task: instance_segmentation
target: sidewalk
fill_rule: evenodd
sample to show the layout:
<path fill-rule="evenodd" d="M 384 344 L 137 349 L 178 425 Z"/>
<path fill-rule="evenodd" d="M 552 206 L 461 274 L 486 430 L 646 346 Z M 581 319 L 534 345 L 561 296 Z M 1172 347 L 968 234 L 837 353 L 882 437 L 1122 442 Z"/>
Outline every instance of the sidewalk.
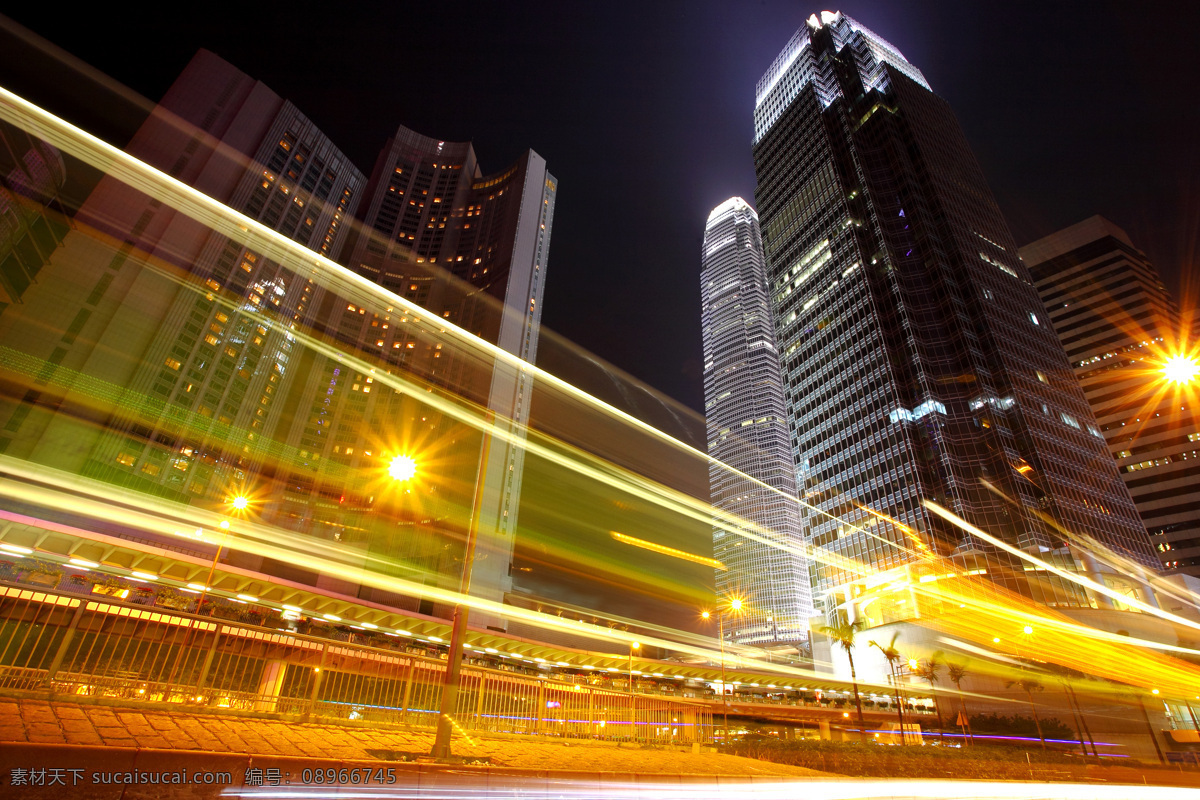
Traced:
<path fill-rule="evenodd" d="M 367 761 L 379 758 L 379 751 L 428 754 L 433 742 L 432 732 L 296 723 L 191 712 L 128 708 L 28 699 L 0 698 L 0 744 L 15 743 L 208 752 L 212 753 Z M 803 777 L 824 776 L 821 772 L 730 755 L 683 752 L 606 744 L 581 744 L 550 741 L 531 736 L 527 739 L 464 737 L 457 735 L 454 740 L 455 755 L 488 759 L 493 766 L 530 770 L 560 770 L 646 774 Z M 0 777 L 7 784 L 7 774 Z"/>

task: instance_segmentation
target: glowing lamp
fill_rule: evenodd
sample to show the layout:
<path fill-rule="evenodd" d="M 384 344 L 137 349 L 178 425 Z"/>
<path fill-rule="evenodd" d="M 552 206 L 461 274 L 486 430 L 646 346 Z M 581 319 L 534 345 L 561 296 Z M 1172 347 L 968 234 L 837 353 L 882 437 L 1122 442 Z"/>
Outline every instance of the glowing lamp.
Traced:
<path fill-rule="evenodd" d="M 1200 363 L 1193 357 L 1181 355 L 1177 355 L 1169 358 L 1164 362 L 1162 370 L 1164 377 L 1169 381 L 1180 384 L 1190 383 L 1195 380 L 1200 371 Z"/>
<path fill-rule="evenodd" d="M 388 469 L 388 473 L 391 478 L 398 481 L 407 481 L 414 477 L 417 467 L 415 460 L 409 456 L 404 455 L 400 455 L 393 458 L 390 463 Z"/>

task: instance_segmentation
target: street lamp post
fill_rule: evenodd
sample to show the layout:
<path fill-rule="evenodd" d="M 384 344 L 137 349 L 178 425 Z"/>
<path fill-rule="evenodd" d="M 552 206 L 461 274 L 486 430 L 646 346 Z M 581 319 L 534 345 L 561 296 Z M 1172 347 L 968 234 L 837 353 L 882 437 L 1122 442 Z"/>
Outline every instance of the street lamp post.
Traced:
<path fill-rule="evenodd" d="M 203 613 L 203 607 L 212 584 L 216 568 L 223 549 L 227 543 L 230 525 L 228 521 L 224 520 L 219 524 L 223 531 L 223 535 L 212 560 L 209 571 L 202 588 L 197 602 L 196 613 L 199 614 Z"/>
<path fill-rule="evenodd" d="M 727 687 L 726 676 L 724 643 L 723 622 L 724 616 L 722 607 L 718 607 L 717 613 L 718 619 L 720 654 L 721 652 L 721 680 L 723 707 L 723 741 L 727 743 L 729 738 L 728 717 L 728 701 L 726 691 Z M 735 598 L 730 601 L 729 605 L 731 610 L 740 611 L 742 604 L 741 600 Z M 708 619 L 710 615 L 707 611 L 702 613 L 703 619 Z"/>
<path fill-rule="evenodd" d="M 494 413 L 489 411 L 486 416 L 472 506 L 459 589 L 459 601 L 455 606 L 447 663 L 434 744 L 431 753 L 434 758 L 448 758 L 451 754 L 452 716 L 456 711 L 458 691 L 460 687 L 463 646 L 467 624 L 469 608 L 462 600 L 469 594 L 479 522 L 482 512 L 485 478 L 490 451 Z"/>
<path fill-rule="evenodd" d="M 228 520 L 222 520 L 219 525 L 224 533 L 212 560 L 209 571 L 197 602 L 196 613 L 200 614 L 207 599 L 207 595 L 210 590 L 220 556 L 227 543 L 230 529 L 230 524 Z M 228 505 L 238 514 L 243 514 L 249 509 L 250 501 L 248 497 L 243 494 L 239 494 L 228 501 Z"/>

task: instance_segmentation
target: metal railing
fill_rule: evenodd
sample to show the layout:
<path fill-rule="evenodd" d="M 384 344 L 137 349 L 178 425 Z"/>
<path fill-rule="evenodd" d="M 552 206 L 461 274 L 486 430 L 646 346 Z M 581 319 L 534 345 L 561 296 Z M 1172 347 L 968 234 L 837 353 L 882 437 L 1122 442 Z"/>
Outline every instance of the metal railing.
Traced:
<path fill-rule="evenodd" d="M 111 698 L 188 708 L 209 707 L 323 721 L 358 721 L 431 728 L 436 725 L 445 660 L 350 644 L 102 598 L 96 599 L 11 586 L 0 586 L 0 689 Z M 634 694 L 551 678 L 465 665 L 454 724 L 465 733 L 475 731 L 680 744 L 712 741 L 712 714 L 703 704 L 661 696 Z"/>

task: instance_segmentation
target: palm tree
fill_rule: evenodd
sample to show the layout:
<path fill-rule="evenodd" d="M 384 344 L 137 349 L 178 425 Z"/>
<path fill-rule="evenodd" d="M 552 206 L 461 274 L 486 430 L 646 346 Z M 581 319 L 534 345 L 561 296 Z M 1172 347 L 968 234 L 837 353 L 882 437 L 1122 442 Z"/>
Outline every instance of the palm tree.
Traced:
<path fill-rule="evenodd" d="M 970 730 L 969 719 L 965 704 L 965 699 L 962 694 L 961 681 L 965 676 L 968 670 L 966 664 L 946 663 L 948 677 L 954 684 L 959 693 L 959 700 L 963 720 L 967 723 L 964 727 L 964 733 L 966 733 L 969 741 L 973 743 L 973 737 Z"/>
<path fill-rule="evenodd" d="M 850 623 L 843 614 L 839 614 L 833 626 L 820 626 L 819 632 L 829 638 L 831 642 L 840 645 L 847 655 L 851 672 L 860 733 L 860 738 L 865 742 L 867 738 L 861 703 L 852 653 L 856 634 L 862 630 L 864 624 L 860 619 Z"/>
<path fill-rule="evenodd" d="M 896 692 L 897 708 L 901 745 L 905 744 L 903 708 L 903 699 L 901 694 L 900 683 L 897 671 L 897 667 L 902 657 L 895 644 L 900 634 L 896 633 L 886 648 L 873 640 L 869 641 L 868 645 L 878 648 L 887 661 Z"/>
<path fill-rule="evenodd" d="M 1045 687 L 1032 677 L 1025 677 L 1019 679 L 1007 682 L 1006 687 L 1010 688 L 1016 685 L 1026 692 L 1043 750 L 1047 749 L 1045 740 L 1032 695 L 1033 691 L 1042 691 Z"/>
<path fill-rule="evenodd" d="M 943 723 L 937 698 L 935 685 L 938 679 L 938 674 L 943 665 L 938 658 L 943 654 L 939 651 L 927 659 L 923 665 L 918 664 L 915 670 L 916 674 L 930 683 L 932 696 L 939 732 L 939 738 L 944 739 Z"/>

